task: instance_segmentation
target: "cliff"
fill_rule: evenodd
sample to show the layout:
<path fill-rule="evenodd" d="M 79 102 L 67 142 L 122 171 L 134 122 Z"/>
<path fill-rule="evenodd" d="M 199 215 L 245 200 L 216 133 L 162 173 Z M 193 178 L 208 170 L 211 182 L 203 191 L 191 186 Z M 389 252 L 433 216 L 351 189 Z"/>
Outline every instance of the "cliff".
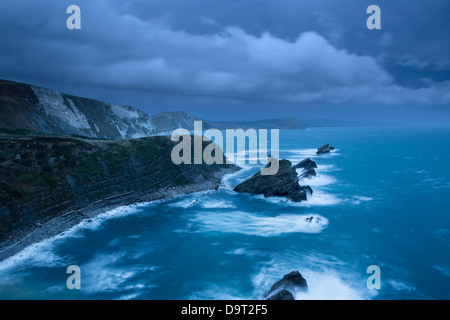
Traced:
<path fill-rule="evenodd" d="M 156 131 L 150 116 L 144 112 L 130 107 L 113 105 L 95 100 L 68 95 L 56 91 L 30 85 L 4 80 L 0 80 L 0 112 L 2 116 L 0 120 L 0 128 L 30 130 L 56 134 L 78 135 L 92 138 L 111 139 L 137 138 L 154 135 Z"/>
<path fill-rule="evenodd" d="M 158 136 L 138 139 L 120 140 L 101 140 L 62 136 L 47 136 L 33 133 L 4 131 L 0 135 L 0 240 L 24 237 L 31 230 L 55 217 L 79 210 L 93 204 L 112 200 L 117 205 L 159 199 L 178 194 L 218 188 L 224 174 L 239 170 L 235 165 L 175 165 L 171 160 L 171 151 L 175 144 L 168 137 Z"/>
<path fill-rule="evenodd" d="M 31 85 L 4 80 L 0 80 L 0 127 L 12 130 L 28 130 L 53 134 L 77 135 L 91 138 L 106 139 L 123 139 L 147 137 L 163 133 L 167 133 L 179 128 L 184 128 L 192 132 L 195 120 L 201 120 L 184 112 L 164 112 L 151 116 L 144 112 L 129 106 L 116 105 L 92 99 L 79 97 Z M 302 129 L 306 128 L 295 118 L 286 118 L 247 122 L 218 122 L 202 120 L 204 130 L 211 128 L 222 130 L 241 128 L 245 130 L 249 128 L 262 129 Z"/>

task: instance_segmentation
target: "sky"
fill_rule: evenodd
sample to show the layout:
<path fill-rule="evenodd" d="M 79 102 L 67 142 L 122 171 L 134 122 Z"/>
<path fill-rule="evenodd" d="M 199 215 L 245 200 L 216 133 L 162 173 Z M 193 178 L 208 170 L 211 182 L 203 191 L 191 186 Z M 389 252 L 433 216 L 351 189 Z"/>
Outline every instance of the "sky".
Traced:
<path fill-rule="evenodd" d="M 301 119 L 332 119 L 336 120 L 429 125 L 450 125 L 450 0 L 413 1 L 361 0 L 138 0 L 1 0 L 0 8 L 0 78 L 37 85 L 67 93 L 122 105 L 130 105 L 152 115 L 164 111 L 185 111 L 200 118 L 211 120 L 253 120 L 293 116 Z M 68 5 L 78 5 L 81 10 L 81 30 L 69 30 L 66 26 Z M 367 29 L 366 22 L 370 15 L 366 11 L 369 5 L 378 5 L 381 10 L 381 29 Z"/>

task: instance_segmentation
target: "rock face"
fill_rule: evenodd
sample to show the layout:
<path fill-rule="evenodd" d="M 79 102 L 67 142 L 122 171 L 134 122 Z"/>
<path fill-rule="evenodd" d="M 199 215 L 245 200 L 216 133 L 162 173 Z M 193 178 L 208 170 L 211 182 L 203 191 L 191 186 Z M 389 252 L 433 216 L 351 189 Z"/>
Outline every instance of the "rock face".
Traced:
<path fill-rule="evenodd" d="M 13 233 L 19 236 L 25 235 L 29 226 L 45 222 L 49 219 L 82 209 L 94 203 L 104 202 L 112 198 L 117 205 L 148 201 L 173 195 L 215 189 L 220 185 L 223 174 L 238 171 L 236 166 L 227 164 L 175 165 L 171 159 L 171 152 L 176 143 L 171 141 L 169 137 L 159 136 L 125 140 L 104 140 L 41 135 L 6 133 L 0 131 L 0 241 Z M 203 142 L 205 147 L 210 142 Z"/>
<path fill-rule="evenodd" d="M 52 90 L 30 85 L 3 80 L 0 80 L 0 112 L 2 116 L 0 120 L 0 128 L 27 130 L 56 134 L 78 135 L 92 138 L 109 139 L 139 138 L 153 135 L 157 132 L 150 116 L 144 112 L 128 106 L 119 106 L 91 99 L 68 95 Z"/>
<path fill-rule="evenodd" d="M 308 288 L 306 278 L 305 280 L 299 271 L 293 271 L 286 275 L 279 281 L 274 284 L 270 290 L 264 297 L 268 300 L 294 300 L 293 292 L 298 291 L 302 291 L 307 292 Z"/>
<path fill-rule="evenodd" d="M 330 151 L 335 149 L 334 147 L 329 145 L 330 144 L 326 144 L 319 148 L 318 149 L 316 152 L 317 155 L 328 153 L 330 153 Z"/>
<path fill-rule="evenodd" d="M 152 121 L 154 124 L 157 131 L 162 133 L 166 132 L 170 132 L 175 130 L 179 128 L 183 128 L 193 132 L 194 128 L 194 121 L 201 120 L 194 117 L 185 112 L 163 112 L 152 116 Z"/>
<path fill-rule="evenodd" d="M 298 164 L 293 167 L 296 169 L 297 169 L 301 168 L 305 170 L 310 170 L 316 168 L 317 168 L 317 166 L 316 162 L 310 159 L 311 158 L 306 158 L 298 163 Z"/>
<path fill-rule="evenodd" d="M 289 160 L 279 160 L 279 171 L 274 175 L 263 175 L 259 172 L 247 180 L 235 187 L 234 191 L 241 193 L 262 194 L 266 197 L 277 196 L 283 196 L 295 202 L 307 200 L 307 193 L 312 194 L 312 189 L 308 186 L 299 186 L 299 179 L 296 171 Z"/>
<path fill-rule="evenodd" d="M 315 168 L 317 168 L 317 163 L 309 158 L 306 158 L 298 163 L 298 164 L 293 167 L 296 169 L 301 169 L 305 170 L 301 173 L 300 178 L 300 179 L 307 178 L 314 176 L 316 176 L 316 173 Z"/>

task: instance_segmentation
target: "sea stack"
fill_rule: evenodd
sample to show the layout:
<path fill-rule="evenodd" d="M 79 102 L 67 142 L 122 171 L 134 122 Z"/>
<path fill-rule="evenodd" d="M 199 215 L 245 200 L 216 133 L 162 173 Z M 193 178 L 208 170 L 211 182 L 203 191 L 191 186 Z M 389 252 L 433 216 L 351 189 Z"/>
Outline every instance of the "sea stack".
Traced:
<path fill-rule="evenodd" d="M 312 194 L 312 189 L 308 186 L 299 186 L 299 178 L 295 168 L 294 168 L 289 160 L 279 160 L 279 171 L 274 175 L 263 175 L 259 172 L 247 180 L 235 187 L 233 190 L 240 193 L 262 194 L 266 197 L 277 196 L 283 196 L 295 202 L 307 200 L 307 194 Z"/>
<path fill-rule="evenodd" d="M 329 153 L 336 148 L 333 148 L 335 147 L 328 145 L 330 144 L 326 144 L 324 145 L 317 150 L 316 153 L 318 155 L 322 154 Z"/>

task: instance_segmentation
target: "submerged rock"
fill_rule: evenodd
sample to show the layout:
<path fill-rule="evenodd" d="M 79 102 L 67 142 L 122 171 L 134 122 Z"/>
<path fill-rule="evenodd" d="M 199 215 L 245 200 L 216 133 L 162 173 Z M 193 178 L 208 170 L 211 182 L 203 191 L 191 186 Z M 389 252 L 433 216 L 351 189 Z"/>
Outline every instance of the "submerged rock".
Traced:
<path fill-rule="evenodd" d="M 331 153 L 329 152 L 335 149 L 334 147 L 329 145 L 330 144 L 326 144 L 321 147 L 317 149 L 319 150 L 316 151 L 317 156 L 318 155 L 320 154 Z"/>
<path fill-rule="evenodd" d="M 279 281 L 274 284 L 270 290 L 264 297 L 268 300 L 294 300 L 293 292 L 298 291 L 302 291 L 307 292 L 308 288 L 306 279 L 301 275 L 299 271 L 293 271 L 286 275 Z M 292 297 L 292 299 L 289 298 Z"/>
<path fill-rule="evenodd" d="M 266 197 L 277 196 L 283 196 L 295 202 L 307 200 L 307 195 L 312 193 L 312 189 L 308 186 L 299 186 L 299 178 L 295 169 L 289 160 L 279 160 L 279 169 L 277 173 L 273 175 L 263 175 L 259 172 L 247 180 L 235 187 L 233 190 L 240 193 L 262 194 Z"/>

